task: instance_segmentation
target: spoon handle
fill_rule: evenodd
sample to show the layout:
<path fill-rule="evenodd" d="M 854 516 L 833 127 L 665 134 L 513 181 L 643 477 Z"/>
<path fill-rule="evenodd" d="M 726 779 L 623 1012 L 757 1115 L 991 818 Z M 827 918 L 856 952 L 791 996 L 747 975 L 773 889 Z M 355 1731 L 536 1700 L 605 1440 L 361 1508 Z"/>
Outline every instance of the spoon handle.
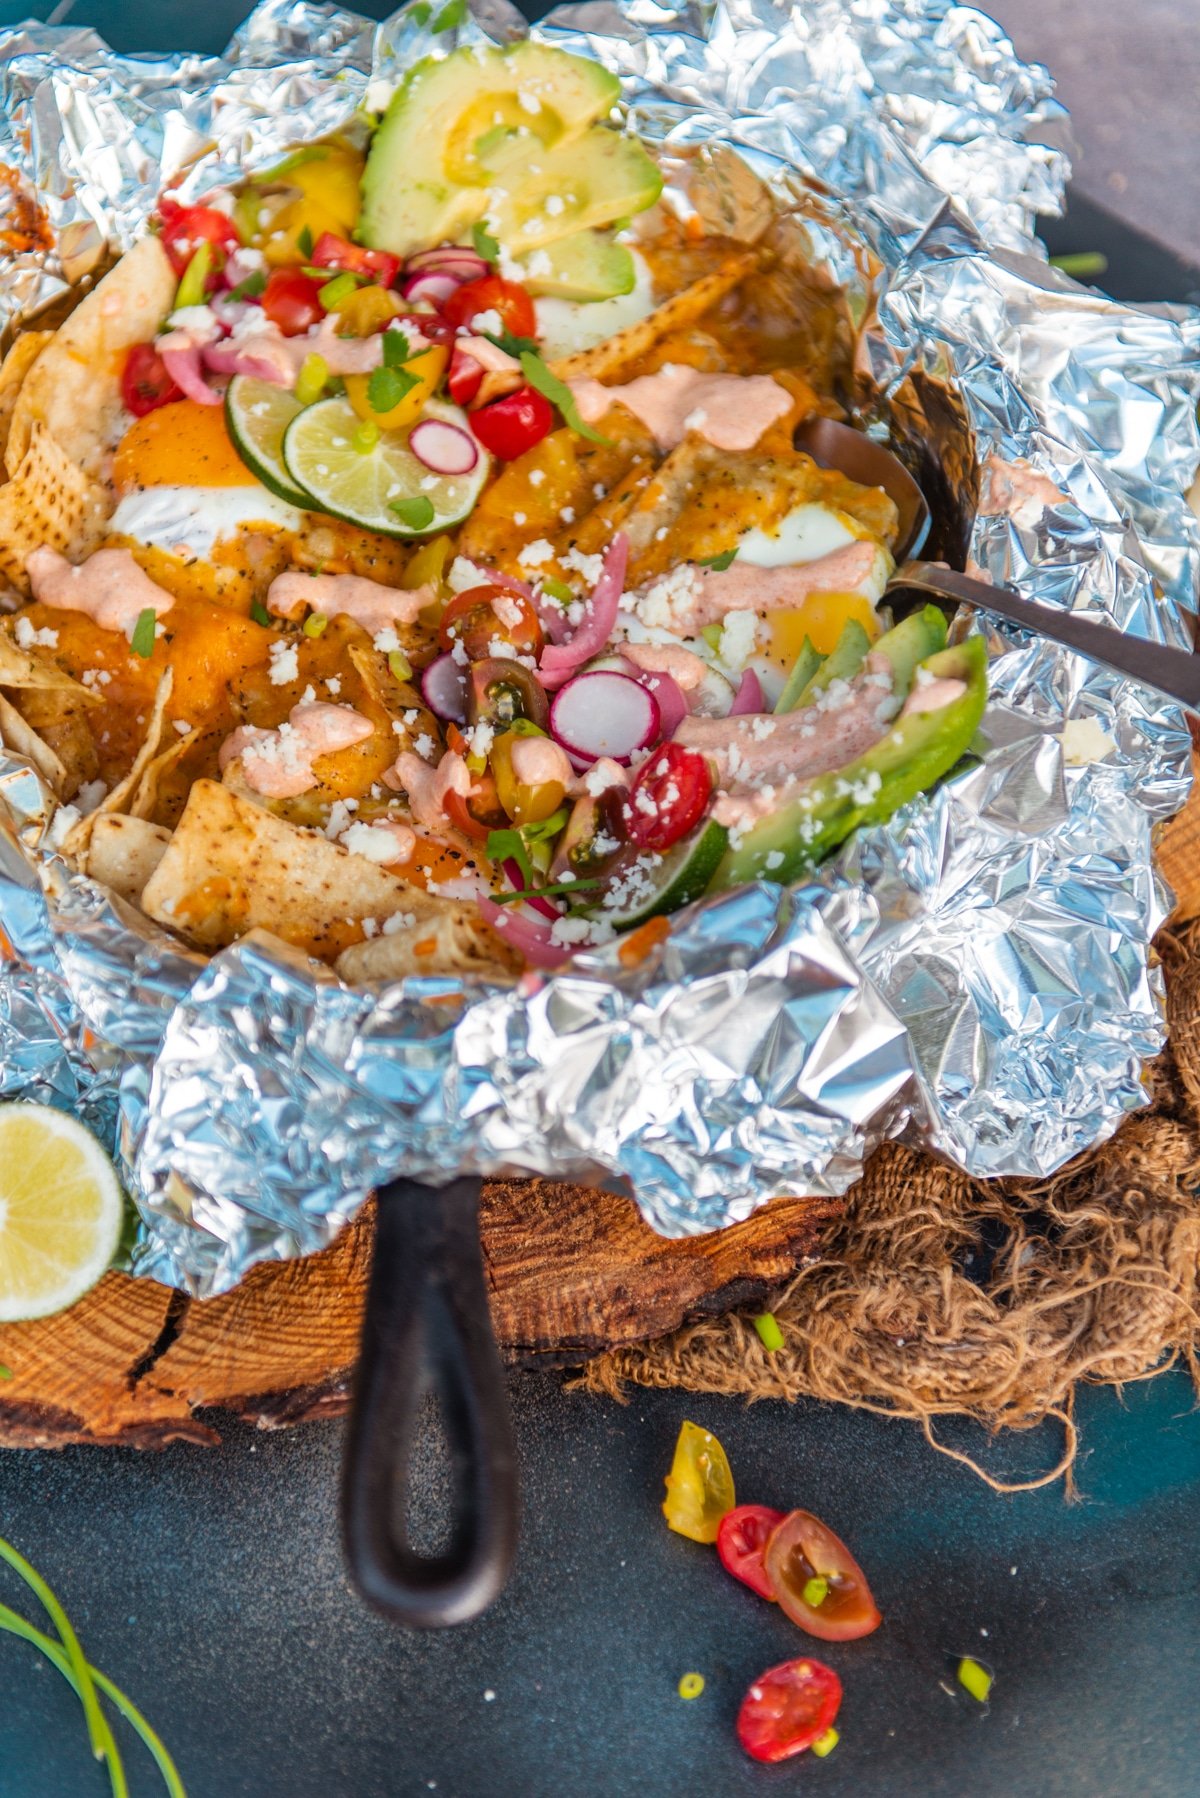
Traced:
<path fill-rule="evenodd" d="M 889 584 L 888 593 L 910 588 L 993 612 L 1044 637 L 1057 642 L 1138 681 L 1200 713 L 1200 656 L 1184 649 L 1157 644 L 1079 615 L 1028 600 L 1008 588 L 994 586 L 941 566 L 917 561 L 904 564 Z"/>

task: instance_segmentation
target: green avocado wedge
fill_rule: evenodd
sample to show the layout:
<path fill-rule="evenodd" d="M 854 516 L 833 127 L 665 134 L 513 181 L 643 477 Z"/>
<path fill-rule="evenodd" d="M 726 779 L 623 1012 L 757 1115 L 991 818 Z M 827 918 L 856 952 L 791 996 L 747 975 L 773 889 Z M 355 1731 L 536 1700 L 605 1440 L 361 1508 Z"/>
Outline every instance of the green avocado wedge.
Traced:
<path fill-rule="evenodd" d="M 871 641 L 865 630 L 857 621 L 849 620 L 845 625 L 833 650 L 818 665 L 808 680 L 797 692 L 789 706 L 777 706 L 777 711 L 802 709 L 815 703 L 818 697 L 836 680 L 849 681 L 859 672 L 871 648 Z"/>
<path fill-rule="evenodd" d="M 921 668 L 931 678 L 964 681 L 966 692 L 938 710 L 902 718 L 869 752 L 842 767 L 807 782 L 798 798 L 745 833 L 736 847 L 731 847 L 715 873 L 710 890 L 720 890 L 765 877 L 784 884 L 804 876 L 858 827 L 882 822 L 945 776 L 968 750 L 982 717 L 987 700 L 987 651 L 982 638 L 971 638 L 912 665 L 910 681 Z"/>
<path fill-rule="evenodd" d="M 814 647 L 809 638 L 805 637 L 802 647 L 794 662 L 774 708 L 776 715 L 782 715 L 793 710 L 825 659 Z"/>

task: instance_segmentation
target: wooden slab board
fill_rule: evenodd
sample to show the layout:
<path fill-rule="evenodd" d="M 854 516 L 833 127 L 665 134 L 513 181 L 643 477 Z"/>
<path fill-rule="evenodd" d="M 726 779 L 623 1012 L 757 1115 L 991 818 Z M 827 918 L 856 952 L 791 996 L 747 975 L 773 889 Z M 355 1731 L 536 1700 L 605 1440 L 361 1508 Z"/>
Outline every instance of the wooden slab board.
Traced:
<path fill-rule="evenodd" d="M 158 1447 L 175 1438 L 214 1444 L 222 1411 L 272 1427 L 339 1412 L 347 1403 L 370 1256 L 371 1218 L 366 1213 L 327 1252 L 303 1260 L 259 1267 L 234 1293 L 198 1302 L 153 1283 L 111 1273 L 71 1311 L 39 1322 L 0 1327 L 0 1362 L 13 1376 L 0 1382 L 0 1446 L 55 1446 L 73 1442 Z M 822 1230 L 842 1210 L 838 1200 L 777 1199 L 745 1223 L 707 1236 L 669 1242 L 644 1225 L 631 1202 L 614 1194 L 543 1180 L 487 1184 L 481 1212 L 481 1235 L 495 1327 L 506 1358 L 515 1366 L 572 1364 L 608 1348 L 653 1338 L 692 1318 L 762 1301 L 819 1248 Z M 1178 896 L 1177 919 L 1200 915 L 1200 802 L 1195 797 L 1159 839 L 1160 866 Z"/>

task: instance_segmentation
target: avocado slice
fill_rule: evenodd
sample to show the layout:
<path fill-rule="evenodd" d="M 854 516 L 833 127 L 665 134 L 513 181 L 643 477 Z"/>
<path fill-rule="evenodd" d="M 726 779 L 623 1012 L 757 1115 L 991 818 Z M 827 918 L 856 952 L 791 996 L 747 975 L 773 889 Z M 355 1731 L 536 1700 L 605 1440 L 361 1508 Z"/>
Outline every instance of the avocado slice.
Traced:
<path fill-rule="evenodd" d="M 595 228 L 632 215 L 655 203 L 662 191 L 662 175 L 657 165 L 636 139 L 597 124 L 572 140 L 560 143 L 548 151 L 527 150 L 522 161 L 507 167 L 499 184 L 492 189 L 488 224 L 513 257 L 520 257 L 589 228 Z"/>
<path fill-rule="evenodd" d="M 513 165 L 533 160 L 587 131 L 594 121 L 606 117 L 620 97 L 619 79 L 597 63 L 527 39 L 505 48 L 465 46 L 443 58 L 427 57 L 414 66 L 396 91 L 372 142 L 363 178 L 363 205 L 358 230 L 362 243 L 400 255 L 460 239 L 487 211 L 489 190 L 501 179 L 509 181 Z M 568 222 L 560 236 L 576 227 Z"/>
<path fill-rule="evenodd" d="M 944 776 L 968 750 L 985 709 L 987 694 L 987 651 L 982 638 L 973 638 L 924 659 L 919 665 L 934 679 L 949 678 L 966 682 L 966 692 L 938 711 L 915 714 L 898 722 L 870 751 L 845 766 L 807 782 L 798 798 L 748 831 L 724 858 L 711 883 L 715 891 L 764 877 L 783 883 L 797 879 L 821 861 L 857 827 L 881 822 Z M 768 869 L 768 858 L 782 857 Z M 919 664 L 909 671 L 910 682 Z"/>
<path fill-rule="evenodd" d="M 826 659 L 813 646 L 810 639 L 806 636 L 774 708 L 775 714 L 780 715 L 791 712 Z"/>
<path fill-rule="evenodd" d="M 636 283 L 636 269 L 629 249 L 596 230 L 582 230 L 532 253 L 525 264 L 522 279 L 528 291 L 536 297 L 558 298 L 578 302 L 598 301 L 631 293 Z"/>

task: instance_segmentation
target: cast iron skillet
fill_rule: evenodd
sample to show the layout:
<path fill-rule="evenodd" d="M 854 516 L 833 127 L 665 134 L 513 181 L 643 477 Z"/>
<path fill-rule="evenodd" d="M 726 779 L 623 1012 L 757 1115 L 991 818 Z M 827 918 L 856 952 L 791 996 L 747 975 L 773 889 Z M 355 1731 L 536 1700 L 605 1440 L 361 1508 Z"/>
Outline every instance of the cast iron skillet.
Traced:
<path fill-rule="evenodd" d="M 461 1177 L 438 1191 L 400 1176 L 378 1192 L 378 1224 L 344 1469 L 343 1522 L 350 1572 L 363 1595 L 375 1608 L 412 1627 L 439 1627 L 467 1621 L 482 1612 L 502 1590 L 515 1552 L 519 1504 L 513 1435 L 502 1368 L 490 1321 L 478 1232 L 479 1179 Z M 816 419 L 797 432 L 797 444 L 818 462 L 868 486 L 882 486 L 898 505 L 897 573 L 887 590 L 895 602 L 929 595 L 994 611 L 1147 683 L 1200 710 L 1200 658 L 1046 607 L 934 564 L 905 560 L 918 554 L 930 526 L 929 508 L 916 482 L 893 454 L 851 427 Z M 413 1551 L 405 1519 L 416 1419 L 430 1373 L 439 1390 L 457 1500 L 450 1544 L 443 1554 L 428 1558 Z"/>

